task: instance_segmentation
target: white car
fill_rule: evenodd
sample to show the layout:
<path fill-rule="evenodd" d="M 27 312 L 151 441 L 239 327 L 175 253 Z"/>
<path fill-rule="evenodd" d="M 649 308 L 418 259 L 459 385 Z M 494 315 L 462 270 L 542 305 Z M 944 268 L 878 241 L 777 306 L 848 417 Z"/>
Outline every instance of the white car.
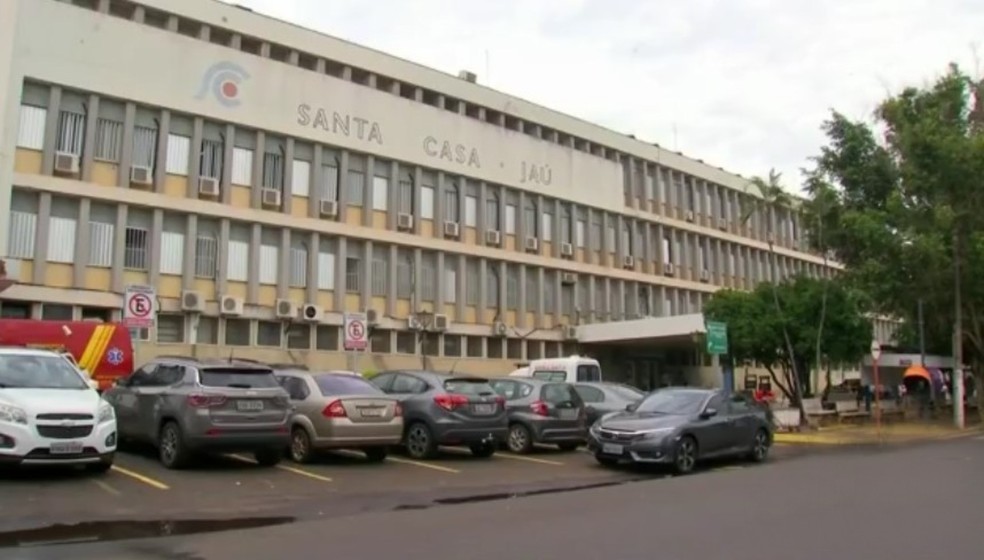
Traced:
<path fill-rule="evenodd" d="M 98 383 L 89 379 L 59 353 L 45 350 L 0 347 L 0 464 L 32 466 L 39 465 L 81 465 L 92 472 L 106 472 L 112 467 L 117 444 L 117 425 L 114 409 L 94 390 Z"/>

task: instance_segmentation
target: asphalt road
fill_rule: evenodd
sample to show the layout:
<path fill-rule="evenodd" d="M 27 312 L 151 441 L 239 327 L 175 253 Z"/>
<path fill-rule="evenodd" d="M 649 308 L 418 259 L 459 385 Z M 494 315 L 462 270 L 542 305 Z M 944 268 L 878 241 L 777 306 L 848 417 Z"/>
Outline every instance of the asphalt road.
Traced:
<path fill-rule="evenodd" d="M 432 502 L 407 509 L 378 507 L 321 520 L 295 521 L 263 528 L 160 538 L 22 549 L 0 549 L 0 557 L 12 560 L 36 560 L 60 558 L 114 560 L 166 559 L 197 560 L 339 557 L 350 560 L 413 556 L 433 559 L 508 560 L 649 559 L 685 560 L 698 559 L 760 560 L 764 558 L 902 560 L 930 558 L 980 560 L 983 546 L 979 536 L 984 488 L 980 483 L 984 462 L 984 439 L 976 438 L 911 447 L 826 453 L 745 468 L 733 467 L 677 478 L 647 473 L 646 480 L 610 479 L 605 487 L 500 499 L 494 496 L 469 503 L 443 505 Z M 167 529 L 179 534 L 184 528 L 173 524 Z M 329 498 L 324 509 L 333 508 Z"/>

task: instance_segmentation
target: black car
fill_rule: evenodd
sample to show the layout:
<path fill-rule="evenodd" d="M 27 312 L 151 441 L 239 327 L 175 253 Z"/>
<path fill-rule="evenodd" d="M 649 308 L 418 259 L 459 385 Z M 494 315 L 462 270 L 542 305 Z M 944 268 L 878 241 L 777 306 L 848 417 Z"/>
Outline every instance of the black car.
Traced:
<path fill-rule="evenodd" d="M 601 417 L 608 413 L 624 411 L 628 405 L 635 404 L 641 401 L 647 393 L 634 387 L 625 384 L 606 382 L 579 382 L 574 384 L 575 389 L 586 405 L 587 425 L 591 426 Z"/>
<path fill-rule="evenodd" d="M 509 419 L 509 433 L 506 444 L 510 451 L 521 454 L 530 452 L 535 444 L 554 444 L 564 451 L 572 451 L 585 442 L 587 425 L 584 404 L 571 384 L 563 382 L 553 382 L 530 378 L 494 379 L 490 383 L 496 392 L 505 399 L 506 409 Z"/>
<path fill-rule="evenodd" d="M 687 388 L 667 388 L 651 393 L 637 405 L 629 405 L 626 410 L 604 416 L 589 430 L 588 447 L 600 464 L 611 466 L 623 462 L 671 465 L 680 474 L 690 473 L 699 461 L 712 458 L 729 457 L 746 457 L 759 463 L 766 460 L 773 440 L 772 427 L 765 410 L 740 395 L 714 390 Z"/>

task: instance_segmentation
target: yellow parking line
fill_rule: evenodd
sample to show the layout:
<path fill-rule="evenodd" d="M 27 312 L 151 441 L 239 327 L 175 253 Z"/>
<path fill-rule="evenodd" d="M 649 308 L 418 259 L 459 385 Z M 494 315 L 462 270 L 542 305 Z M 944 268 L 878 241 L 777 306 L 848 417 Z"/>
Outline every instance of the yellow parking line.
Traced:
<path fill-rule="evenodd" d="M 323 482 L 332 482 L 332 479 L 315 473 L 300 469 L 278 464 L 274 467 L 283 471 L 288 472 Z M 245 456 L 232 454 L 226 456 L 246 463 L 253 464 L 257 464 L 256 461 Z"/>
<path fill-rule="evenodd" d="M 506 453 L 496 453 L 494 457 L 499 457 L 504 458 L 529 462 L 554 466 L 564 466 L 564 463 L 560 462 L 541 459 L 534 457 L 525 456 Z"/>
<path fill-rule="evenodd" d="M 143 483 L 160 490 L 168 490 L 171 488 L 162 482 L 118 466 L 112 465 L 112 471 L 113 471 Z"/>
<path fill-rule="evenodd" d="M 112 487 L 112 486 L 101 480 L 96 479 L 92 479 L 92 482 L 100 488 L 110 494 L 115 496 L 119 496 L 121 495 L 120 491 Z"/>
<path fill-rule="evenodd" d="M 456 469 L 428 463 L 399 458 L 394 458 L 390 457 L 385 460 L 395 463 L 410 465 L 453 474 L 458 474 L 461 472 Z"/>

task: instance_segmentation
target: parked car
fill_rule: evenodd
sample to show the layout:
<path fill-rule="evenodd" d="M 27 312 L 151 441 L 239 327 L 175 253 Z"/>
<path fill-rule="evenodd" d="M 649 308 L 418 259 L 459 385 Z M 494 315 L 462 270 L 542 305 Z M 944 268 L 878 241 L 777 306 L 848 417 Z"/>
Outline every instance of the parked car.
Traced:
<path fill-rule="evenodd" d="M 597 382 L 593 383 L 577 383 L 573 386 L 586 405 L 587 425 L 591 426 L 601 417 L 608 413 L 624 411 L 628 405 L 638 403 L 645 397 L 646 393 L 634 387 L 623 384 L 607 382 Z"/>
<path fill-rule="evenodd" d="M 117 444 L 117 423 L 113 408 L 97 392 L 98 383 L 90 379 L 60 353 L 46 350 L 21 348 L 0 348 L 0 464 L 29 466 L 44 465 L 82 465 L 92 472 L 106 472 L 112 467 Z"/>
<path fill-rule="evenodd" d="M 488 380 L 481 377 L 462 376 L 426 371 L 388 371 L 374 376 L 370 381 L 386 393 L 399 399 L 403 407 L 405 425 L 403 443 L 409 455 L 417 460 L 434 457 L 439 445 L 452 446 L 467 446 L 475 456 L 489 457 L 494 454 L 499 443 L 505 441 L 508 431 L 508 422 L 504 399 L 495 393 Z"/>
<path fill-rule="evenodd" d="M 197 453 L 250 452 L 261 466 L 273 466 L 279 462 L 290 442 L 289 433 L 290 404 L 287 393 L 277 381 L 271 368 L 265 365 L 233 361 L 204 361 L 180 357 L 160 357 L 139 368 L 129 377 L 119 381 L 103 395 L 115 408 L 121 437 L 125 440 L 150 443 L 157 447 L 160 462 L 167 468 L 176 469 L 186 467 Z"/>
<path fill-rule="evenodd" d="M 277 379 L 289 395 L 294 409 L 291 419 L 291 439 L 289 454 L 292 460 L 301 463 L 309 462 L 319 451 L 345 448 L 361 450 L 371 462 L 380 462 L 386 458 L 388 446 L 400 445 L 403 434 L 403 415 L 401 403 L 361 377 L 350 372 L 312 372 L 288 369 L 276 372 Z"/>
<path fill-rule="evenodd" d="M 629 405 L 625 411 L 603 416 L 589 431 L 589 448 L 599 463 L 609 466 L 622 462 L 668 464 L 681 474 L 690 473 L 699 461 L 710 458 L 743 456 L 758 462 L 766 461 L 772 442 L 772 428 L 764 410 L 740 395 L 729 394 L 716 390 L 685 388 L 667 388 L 651 393 L 637 405 Z"/>
<path fill-rule="evenodd" d="M 521 454 L 529 453 L 536 444 L 554 444 L 564 451 L 574 450 L 585 442 L 587 425 L 584 404 L 571 384 L 562 382 L 552 382 L 531 378 L 514 378 L 493 379 L 490 383 L 496 392 L 504 398 L 509 422 L 509 432 L 506 444 L 510 451 Z"/>

